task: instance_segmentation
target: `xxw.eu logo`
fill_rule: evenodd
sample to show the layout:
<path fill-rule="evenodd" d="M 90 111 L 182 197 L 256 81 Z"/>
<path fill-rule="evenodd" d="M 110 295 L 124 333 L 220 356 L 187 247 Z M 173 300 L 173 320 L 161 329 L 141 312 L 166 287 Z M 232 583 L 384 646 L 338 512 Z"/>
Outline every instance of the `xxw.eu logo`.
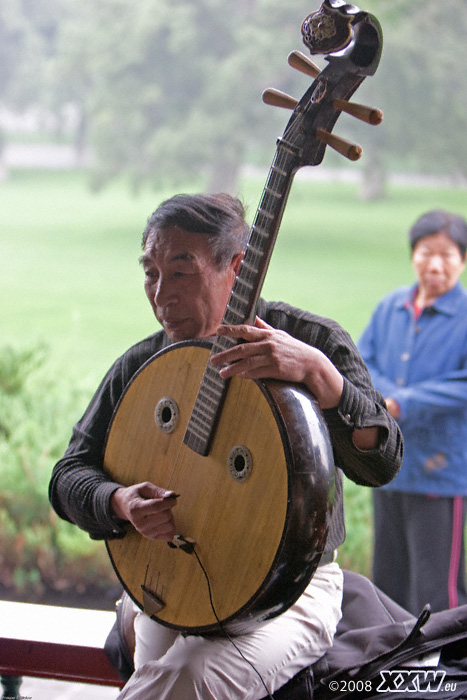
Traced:
<path fill-rule="evenodd" d="M 404 670 L 381 671 L 381 682 L 376 691 L 383 693 L 396 691 L 401 692 L 420 692 L 435 693 L 444 688 L 443 684 L 445 676 L 445 671 L 440 671 L 432 669 L 427 670 L 403 669 Z M 450 687 L 451 690 L 455 690 L 455 687 Z M 455 686 L 455 684 L 450 685 Z"/>

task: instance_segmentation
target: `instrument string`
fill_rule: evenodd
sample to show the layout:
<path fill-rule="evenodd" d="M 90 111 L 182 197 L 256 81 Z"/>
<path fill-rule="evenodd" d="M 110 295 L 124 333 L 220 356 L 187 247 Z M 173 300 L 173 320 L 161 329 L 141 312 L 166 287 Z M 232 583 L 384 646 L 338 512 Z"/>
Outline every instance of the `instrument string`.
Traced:
<path fill-rule="evenodd" d="M 207 584 L 209 599 L 212 611 L 217 622 L 223 634 L 226 638 L 233 646 L 242 659 L 251 667 L 258 677 L 266 692 L 269 699 L 274 700 L 274 696 L 269 690 L 259 671 L 249 659 L 247 659 L 239 647 L 225 628 L 218 615 L 215 608 L 212 593 L 211 583 L 207 572 L 195 548 L 194 547 L 193 552 L 204 576 Z"/>
<path fill-rule="evenodd" d="M 146 585 L 146 581 L 148 576 L 149 570 L 157 570 L 157 567 L 155 563 L 159 554 L 158 547 L 151 543 L 147 548 L 146 572 L 144 584 Z M 178 451 L 173 461 L 171 472 L 164 487 L 168 491 L 174 490 L 171 486 L 173 483 L 175 477 L 178 464 L 180 460 L 180 454 L 183 446 L 182 442 L 178 447 Z"/>

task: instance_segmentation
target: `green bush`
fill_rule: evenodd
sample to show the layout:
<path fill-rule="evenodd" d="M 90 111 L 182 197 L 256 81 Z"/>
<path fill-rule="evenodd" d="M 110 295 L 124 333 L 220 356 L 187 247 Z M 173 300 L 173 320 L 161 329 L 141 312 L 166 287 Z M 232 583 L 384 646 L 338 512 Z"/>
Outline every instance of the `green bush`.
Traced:
<path fill-rule="evenodd" d="M 0 586 L 23 594 L 40 596 L 47 592 L 68 590 L 84 593 L 87 588 L 106 587 L 115 581 L 105 548 L 102 543 L 91 541 L 86 533 L 57 517 L 50 507 L 48 499 L 48 484 L 52 467 L 64 452 L 66 437 L 88 398 L 88 392 L 83 388 L 69 386 L 47 362 L 49 351 L 44 345 L 26 348 L 4 347 L 0 353 Z"/>
<path fill-rule="evenodd" d="M 371 577 L 371 563 L 373 543 L 373 530 L 371 497 L 372 489 L 360 486 L 347 479 L 344 484 L 346 531 L 347 531 L 346 540 L 339 550 L 338 557 L 339 564 L 343 567 Z"/>

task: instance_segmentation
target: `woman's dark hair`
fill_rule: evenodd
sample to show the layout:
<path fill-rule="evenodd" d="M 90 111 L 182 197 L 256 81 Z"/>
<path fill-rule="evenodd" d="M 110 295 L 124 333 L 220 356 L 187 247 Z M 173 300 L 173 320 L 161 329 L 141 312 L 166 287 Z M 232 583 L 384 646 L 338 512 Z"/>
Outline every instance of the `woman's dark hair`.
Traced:
<path fill-rule="evenodd" d="M 224 193 L 206 195 L 202 194 L 189 195 L 185 194 L 178 194 L 163 202 L 158 207 L 149 218 L 142 237 L 142 246 L 144 250 L 149 235 L 170 227 L 176 226 L 188 232 L 207 235 L 213 262 L 219 270 L 226 267 L 231 261 L 234 256 L 244 250 L 248 239 L 249 227 L 245 220 L 245 210 L 240 200 Z"/>
<path fill-rule="evenodd" d="M 421 216 L 412 227 L 409 232 L 409 240 L 412 251 L 421 239 L 434 234 L 442 232 L 446 233 L 459 248 L 462 258 L 465 258 L 467 247 L 467 223 L 461 216 L 442 210 L 433 210 Z"/>

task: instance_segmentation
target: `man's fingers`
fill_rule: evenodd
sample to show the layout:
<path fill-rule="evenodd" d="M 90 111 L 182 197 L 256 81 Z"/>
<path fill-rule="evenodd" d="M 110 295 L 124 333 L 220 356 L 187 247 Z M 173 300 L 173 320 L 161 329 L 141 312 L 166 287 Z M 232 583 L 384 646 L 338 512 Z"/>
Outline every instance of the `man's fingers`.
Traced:
<path fill-rule="evenodd" d="M 143 498 L 152 499 L 165 499 L 170 498 L 176 495 L 173 491 L 165 489 L 154 484 L 150 482 L 143 482 L 140 484 L 136 484 L 134 488 L 136 489 L 139 496 Z"/>
<path fill-rule="evenodd" d="M 223 336 L 241 338 L 248 341 L 261 339 L 264 335 L 264 330 L 268 330 L 269 328 L 266 323 L 264 326 L 243 324 L 237 325 L 220 325 L 217 329 L 217 334 Z"/>

